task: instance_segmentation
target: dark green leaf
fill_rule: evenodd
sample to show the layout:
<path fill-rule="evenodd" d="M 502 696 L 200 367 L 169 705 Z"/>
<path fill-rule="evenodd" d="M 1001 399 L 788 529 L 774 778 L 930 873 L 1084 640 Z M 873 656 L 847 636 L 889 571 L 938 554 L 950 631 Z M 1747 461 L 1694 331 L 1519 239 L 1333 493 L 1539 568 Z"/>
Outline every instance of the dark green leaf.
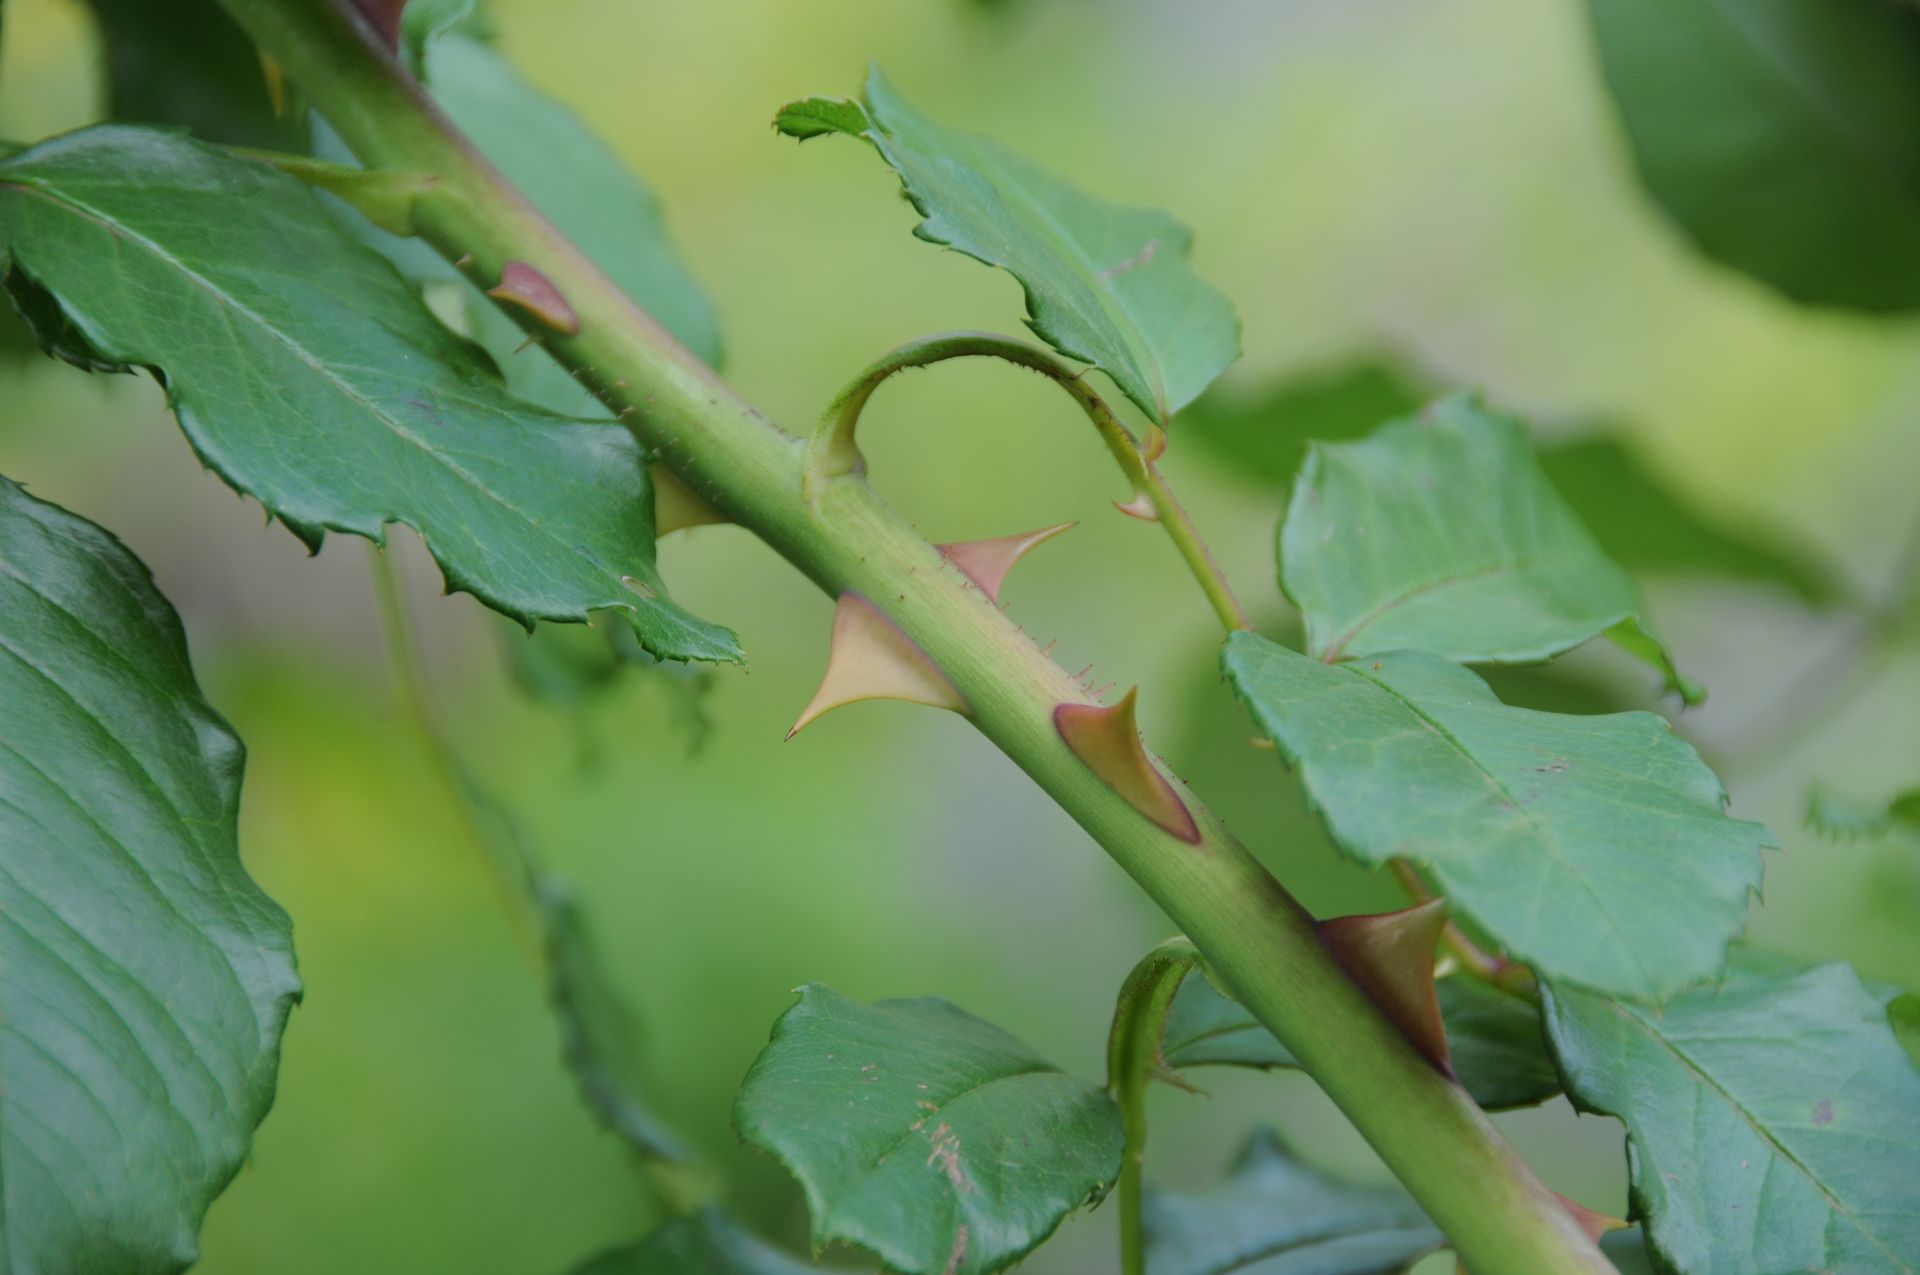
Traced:
<path fill-rule="evenodd" d="M 1437 988 L 1454 1068 L 1463 1086 L 1484 1109 L 1500 1110 L 1537 1104 L 1560 1093 L 1560 1082 L 1542 1036 L 1538 1011 L 1526 1001 L 1504 994 L 1475 979 L 1459 976 L 1440 979 Z M 1163 1046 L 1163 1059 L 1174 1068 L 1219 1065 L 1259 1068 L 1297 1068 L 1292 1054 L 1241 1006 L 1221 993 L 1204 975 L 1184 980 L 1167 1017 Z"/>
<path fill-rule="evenodd" d="M 1694 575 L 1781 586 L 1811 605 L 1832 605 L 1844 598 L 1835 572 L 1760 527 L 1740 527 L 1712 518 L 1659 479 L 1617 437 L 1593 436 L 1541 446 L 1538 461 L 1553 485 L 1610 558 L 1642 575 Z"/>
<path fill-rule="evenodd" d="M 1062 1073 L 1005 1032 L 939 999 L 889 1000 L 864 1005 L 815 984 L 775 1024 L 771 1043 L 755 1062 L 736 1098 L 735 1121 L 742 1138 L 775 1154 L 799 1180 L 809 1200 L 816 1246 L 839 1240 L 865 1245 L 902 1275 L 970 1275 L 1001 1270 L 1034 1248 L 1073 1210 L 1101 1196 L 1118 1173 L 1123 1136 L 1120 1112 L 1104 1091 Z"/>
<path fill-rule="evenodd" d="M 1546 1022 L 1572 1096 L 1582 1108 L 1618 1116 L 1629 1129 L 1634 1206 L 1663 1265 L 1697 1275 L 1784 1275 L 1815 1270 L 1906 1275 L 1920 1265 L 1920 1210 L 1913 1207 L 1920 1163 L 1920 1076 L 1900 1048 L 1881 1004 L 1843 963 L 1793 971 L 1736 957 L 1725 983 L 1684 992 L 1655 1009 L 1564 987 L 1549 988 Z"/>
<path fill-rule="evenodd" d="M 137 1275 L 181 1270 L 195 1258 L 199 1224 L 214 1196 L 233 1178 L 273 1097 L 281 1033 L 298 990 L 288 918 L 257 888 L 240 863 L 235 831 L 244 754 L 239 739 L 200 695 L 179 621 L 141 564 L 106 532 L 0 479 L 0 938 L 0 1176 L 6 1188 L 0 1243 L 9 1270 Z"/>
<path fill-rule="evenodd" d="M 1362 441 L 1314 445 L 1298 478 L 1281 535 L 1282 587 L 1304 614 L 1309 652 L 1332 660 L 1397 649 L 1423 650 L 1468 663 L 1542 661 L 1602 633 L 1655 666 L 1691 702 L 1699 693 L 1681 680 L 1646 618 L 1638 590 L 1624 571 L 1609 560 L 1552 487 L 1530 453 L 1522 424 L 1460 395 L 1437 402 L 1414 417 L 1389 424 Z"/>
<path fill-rule="evenodd" d="M 1774 844 L 1764 828 L 1726 817 L 1724 789 L 1692 749 L 1653 713 L 1565 716 L 1503 706 L 1474 674 L 1437 656 L 1408 650 L 1334 666 L 1302 656 L 1249 633 L 1235 633 L 1228 641 L 1223 667 L 1260 724 L 1295 766 L 1340 848 L 1369 865 L 1404 856 L 1427 867 L 1457 910 L 1543 974 L 1625 994 L 1659 997 L 1718 971 L 1762 876 L 1761 848 Z"/>
<path fill-rule="evenodd" d="M 107 125 L 57 139 L 0 162 L 0 253 L 10 291 L 51 294 L 87 365 L 155 368 L 196 451 L 236 489 L 254 496 L 312 546 L 330 529 L 381 539 L 386 522 L 404 522 L 419 531 L 454 587 L 520 620 L 584 620 L 597 609 L 624 612 L 647 649 L 667 658 L 739 659 L 732 634 L 690 616 L 666 599 L 653 559 L 651 494 L 641 452 L 625 430 L 536 412 L 507 396 L 481 353 L 445 330 L 384 260 L 342 234 L 292 178 L 175 135 Z"/>
<path fill-rule="evenodd" d="M 776 128 L 800 140 L 835 132 L 868 139 L 900 177 L 907 197 L 924 218 L 914 234 L 1012 273 L 1025 290 L 1031 329 L 1063 354 L 1101 368 L 1140 408 L 1162 422 L 1190 402 L 1239 354 L 1239 322 L 1227 297 L 1197 277 L 1187 263 L 1191 234 L 1164 213 L 1115 205 L 1088 196 L 991 141 L 941 128 L 904 103 L 876 68 L 868 77 L 863 101 L 812 98 L 791 104 L 776 116 Z"/>
<path fill-rule="evenodd" d="M 834 1270 L 795 1259 L 759 1241 L 715 1209 L 710 1208 L 672 1220 L 642 1242 L 606 1252 L 576 1268 L 571 1275 L 833 1275 Z"/>
<path fill-rule="evenodd" d="M 1223 1275 L 1242 1271 L 1254 1275 L 1385 1275 L 1400 1271 L 1446 1242 L 1409 1195 L 1397 1186 L 1375 1187 L 1354 1185 L 1325 1174 L 1296 1158 L 1273 1131 L 1259 1130 L 1249 1139 L 1221 1184 L 1199 1193 L 1149 1192 L 1143 1210 L 1149 1269 L 1156 1275 Z"/>
<path fill-rule="evenodd" d="M 1415 411 L 1432 396 L 1388 363 L 1364 361 L 1304 374 L 1282 381 L 1258 396 L 1220 388 L 1201 397 L 1181 418 L 1181 439 L 1194 438 L 1238 474 L 1260 480 L 1281 493 L 1290 490 L 1312 442 L 1339 442 L 1361 438 L 1384 423 Z"/>
<path fill-rule="evenodd" d="M 294 118 L 276 113 L 263 62 L 252 41 L 216 0 L 89 0 L 98 19 L 105 55 L 110 117 L 125 122 L 184 126 L 205 140 L 279 150 L 296 148 L 301 129 Z"/>
<path fill-rule="evenodd" d="M 1651 196 L 1702 252 L 1805 303 L 1893 313 L 1920 306 L 1920 79 L 1920 12 L 1881 0 L 1588 0 L 1602 72 L 1618 107 L 1636 167 Z"/>

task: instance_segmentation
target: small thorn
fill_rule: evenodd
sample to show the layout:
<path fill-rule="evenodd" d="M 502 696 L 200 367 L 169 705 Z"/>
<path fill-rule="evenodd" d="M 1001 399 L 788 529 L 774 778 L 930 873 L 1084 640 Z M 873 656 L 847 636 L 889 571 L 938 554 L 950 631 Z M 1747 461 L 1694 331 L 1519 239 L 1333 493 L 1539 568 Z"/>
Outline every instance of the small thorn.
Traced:
<path fill-rule="evenodd" d="M 565 335 L 576 335 L 581 328 L 578 315 L 550 280 L 531 266 L 516 260 L 508 260 L 503 267 L 500 282 L 486 292 L 488 296 L 523 308 L 546 326 Z"/>
<path fill-rule="evenodd" d="M 1249 747 L 1259 750 L 1272 751 L 1276 748 L 1275 743 L 1269 738 L 1261 736 L 1248 738 Z"/>
<path fill-rule="evenodd" d="M 354 0 L 354 6 L 384 42 L 390 51 L 398 51 L 402 14 L 406 0 Z"/>
<path fill-rule="evenodd" d="M 1073 521 L 1031 532 L 990 539 L 943 544 L 936 547 L 993 601 L 998 602 L 1000 589 L 1009 571 L 1027 552 L 1075 526 Z"/>
<path fill-rule="evenodd" d="M 828 667 L 818 690 L 785 737 L 789 739 L 822 714 L 845 704 L 874 699 L 894 699 L 969 714 L 969 705 L 933 660 L 882 612 L 856 592 L 841 593 L 835 610 Z"/>
<path fill-rule="evenodd" d="M 1168 436 L 1164 428 L 1157 421 L 1149 424 L 1146 441 L 1142 449 L 1142 456 L 1149 463 L 1156 461 L 1165 454 L 1168 443 Z"/>
<path fill-rule="evenodd" d="M 1571 1215 L 1582 1231 L 1593 1242 L 1598 1243 L 1602 1235 L 1609 1231 L 1628 1228 L 1630 1222 L 1590 1209 L 1555 1191 L 1556 1197 Z"/>
<path fill-rule="evenodd" d="M 695 493 L 671 470 L 657 463 L 648 469 L 654 485 L 656 538 L 690 527 L 729 523 L 729 519 Z"/>
<path fill-rule="evenodd" d="M 1428 1058 L 1448 1074 L 1452 1074 L 1447 1040 L 1437 998 L 1434 973 L 1437 944 L 1447 919 L 1445 899 L 1435 899 L 1392 913 L 1331 918 L 1318 924 L 1320 936 L 1337 961 L 1380 1008 Z"/>
<path fill-rule="evenodd" d="M 1202 840 L 1195 820 L 1164 775 L 1152 763 L 1144 750 L 1135 719 L 1137 689 L 1131 689 L 1112 707 L 1073 703 L 1056 704 L 1053 714 L 1056 729 L 1071 751 L 1097 776 L 1142 815 L 1175 837 L 1194 845 Z"/>
<path fill-rule="evenodd" d="M 458 269 L 464 270 L 473 264 L 474 258 L 471 253 L 464 253 L 454 261 L 453 265 Z"/>
<path fill-rule="evenodd" d="M 1113 502 L 1116 509 L 1130 517 L 1145 521 L 1154 522 L 1160 519 L 1147 492 L 1137 492 L 1131 501 L 1122 502 L 1118 501 Z"/>

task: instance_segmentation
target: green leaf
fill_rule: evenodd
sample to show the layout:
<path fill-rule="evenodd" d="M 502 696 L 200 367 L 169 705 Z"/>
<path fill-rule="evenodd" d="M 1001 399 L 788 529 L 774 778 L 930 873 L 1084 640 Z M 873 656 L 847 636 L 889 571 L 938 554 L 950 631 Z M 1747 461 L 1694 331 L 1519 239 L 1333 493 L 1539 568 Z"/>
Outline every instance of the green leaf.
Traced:
<path fill-rule="evenodd" d="M 1446 1242 L 1410 1196 L 1397 1186 L 1359 1186 L 1332 1177 L 1297 1159 L 1274 1132 L 1262 1129 L 1252 1135 L 1219 1185 L 1199 1193 L 1148 1192 L 1143 1209 L 1149 1268 L 1155 1275 L 1225 1275 L 1242 1270 L 1264 1275 L 1385 1275 L 1402 1270 Z"/>
<path fill-rule="evenodd" d="M 1604 554 L 1533 461 L 1522 424 L 1463 395 L 1439 401 L 1414 417 L 1388 424 L 1361 442 L 1314 445 L 1300 473 L 1281 533 L 1282 587 L 1304 614 L 1309 653 L 1332 660 L 1398 649 L 1427 650 L 1457 661 L 1502 663 L 1542 661 L 1603 633 L 1659 669 L 1689 703 L 1700 696 L 1678 673 L 1648 622 L 1633 580 Z"/>
<path fill-rule="evenodd" d="M 712 1207 L 670 1221 L 640 1243 L 610 1250 L 574 1269 L 571 1275 L 833 1275 L 833 1267 L 824 1268 L 791 1257 L 761 1242 Z"/>
<path fill-rule="evenodd" d="M 198 454 L 237 490 L 257 498 L 312 547 L 331 529 L 381 539 L 387 522 L 404 522 L 419 531 L 454 588 L 520 620 L 584 620 L 597 609 L 623 612 L 646 648 L 664 658 L 739 659 L 733 635 L 685 613 L 667 599 L 654 564 L 651 497 L 642 454 L 626 431 L 535 411 L 507 396 L 480 352 L 446 331 L 385 261 L 338 230 L 296 180 L 177 135 L 107 125 L 47 142 L 0 163 L 0 261 L 15 297 L 47 294 L 77 347 L 56 350 L 86 366 L 154 369 Z"/>
<path fill-rule="evenodd" d="M 1602 73 L 1616 103 L 1640 178 L 1655 201 L 1702 253 L 1805 303 L 1894 313 L 1920 307 L 1920 108 L 1920 16 L 1908 5 L 1867 0 L 1809 4 L 1802 0 L 1588 0 Z"/>
<path fill-rule="evenodd" d="M 858 1003 L 822 986 L 808 985 L 774 1027 L 771 1043 L 753 1065 L 736 1098 L 735 1123 L 743 1139 L 773 1153 L 798 1178 L 809 1200 L 816 1246 L 839 1240 L 865 1245 L 902 1275 L 977 1275 L 1002 1269 L 1035 1248 L 1077 1207 L 1100 1198 L 1117 1175 L 1124 1134 L 1118 1108 L 1103 1090 L 1062 1073 L 1008 1034 L 938 998 Z"/>
<path fill-rule="evenodd" d="M 1502 705 L 1475 674 L 1427 652 L 1400 651 L 1335 666 L 1304 657 L 1250 633 L 1235 633 L 1227 643 L 1223 667 L 1258 722 L 1295 766 L 1339 847 L 1369 865 L 1404 856 L 1426 867 L 1459 912 L 1544 975 L 1624 994 L 1658 997 L 1718 971 L 1762 877 L 1761 849 L 1774 844 L 1763 827 L 1726 817 L 1724 789 L 1692 749 L 1653 713 L 1565 716 Z"/>
<path fill-rule="evenodd" d="M 1656 475 L 1619 435 L 1601 432 L 1567 440 L 1543 440 L 1537 448 L 1540 467 L 1607 556 L 1636 575 L 1701 576 L 1783 587 L 1810 605 L 1827 606 L 1846 600 L 1834 571 L 1766 527 L 1741 525 L 1701 510 L 1688 495 Z M 1181 418 L 1182 437 L 1195 440 L 1233 472 L 1280 491 L 1290 491 L 1312 441 L 1339 442 L 1361 438 L 1385 422 L 1411 414 L 1434 396 L 1405 371 L 1386 361 L 1364 360 L 1283 380 L 1259 396 L 1215 390 L 1200 398 Z"/>
<path fill-rule="evenodd" d="M 1812 606 L 1830 606 L 1846 600 L 1835 571 L 1762 526 L 1741 526 L 1709 515 L 1655 475 L 1620 439 L 1602 434 L 1542 445 L 1537 458 L 1548 479 L 1608 556 L 1637 574 L 1711 577 L 1781 587 Z"/>
<path fill-rule="evenodd" d="M 629 167 L 567 108 L 529 86 L 503 57 L 458 27 L 420 35 L 424 78 L 436 102 L 486 155 L 617 284 L 701 360 L 718 367 L 722 351 L 718 327 L 709 302 L 675 253 L 654 195 Z M 497 319 L 501 340 L 488 342 L 520 398 L 571 414 L 600 416 L 606 410 L 544 352 L 513 355 L 525 336 L 484 301 L 485 313 Z"/>
<path fill-rule="evenodd" d="M 1908 789 L 1883 802 L 1867 803 L 1851 800 L 1822 785 L 1816 785 L 1809 798 L 1807 823 L 1817 831 L 1835 838 L 1856 838 L 1882 836 L 1898 827 L 1920 832 L 1920 787 Z"/>
<path fill-rule="evenodd" d="M 263 62 L 252 41 L 216 0 L 89 0 L 98 21 L 105 58 L 109 116 L 123 122 L 185 126 L 203 140 L 281 150 L 297 148 L 300 129 L 293 112 L 277 115 Z"/>
<path fill-rule="evenodd" d="M 1797 970 L 1736 958 L 1724 983 L 1685 992 L 1657 1007 L 1621 1002 L 1565 986 L 1549 988 L 1546 1022 L 1571 1094 L 1581 1108 L 1618 1116 L 1628 1128 L 1634 1207 L 1663 1266 L 1696 1275 L 1782 1275 L 1812 1270 L 1903 1274 L 1920 1266 L 1920 1211 L 1912 1207 L 1920 1170 L 1920 1077 L 1895 1040 L 1882 1005 L 1843 963 Z"/>
<path fill-rule="evenodd" d="M 272 1102 L 282 1028 L 299 993 L 288 918 L 250 879 L 239 859 L 236 827 L 244 749 L 196 686 L 181 625 L 142 564 L 106 532 L 0 479 L 0 926 L 0 1174 L 6 1193 L 0 1244 L 10 1270 L 140 1275 L 181 1270 L 196 1257 L 198 1226 L 210 1203 L 241 1167 L 254 1129 Z"/>
<path fill-rule="evenodd" d="M 1118 206 L 1093 198 L 990 141 L 939 127 L 904 102 L 876 68 L 868 76 L 863 102 L 812 97 L 782 108 L 775 127 L 800 140 L 836 132 L 868 139 L 900 177 L 906 196 L 923 218 L 914 234 L 1011 272 L 1025 290 L 1031 329 L 1061 354 L 1099 367 L 1142 409 L 1161 422 L 1193 400 L 1239 353 L 1239 322 L 1227 298 L 1192 272 L 1187 260 L 1191 239 L 1188 230 L 1162 212 Z"/>
<path fill-rule="evenodd" d="M 1500 1110 L 1534 1105 L 1560 1093 L 1560 1080 L 1544 1044 L 1538 1011 L 1526 1001 L 1500 992 L 1475 979 L 1457 975 L 1439 980 L 1437 990 L 1455 1071 L 1463 1086 L 1484 1109 Z M 1259 1068 L 1298 1068 L 1293 1055 L 1240 1005 L 1223 994 L 1205 977 L 1187 977 L 1176 994 L 1166 1020 L 1162 1056 L 1174 1068 L 1220 1065 Z"/>

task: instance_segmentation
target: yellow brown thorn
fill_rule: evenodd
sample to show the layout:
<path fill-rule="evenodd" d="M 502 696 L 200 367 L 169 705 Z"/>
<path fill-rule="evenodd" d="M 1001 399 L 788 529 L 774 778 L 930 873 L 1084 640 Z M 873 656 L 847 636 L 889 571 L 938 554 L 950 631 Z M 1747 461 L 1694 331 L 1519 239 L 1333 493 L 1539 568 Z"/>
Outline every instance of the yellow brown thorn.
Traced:
<path fill-rule="evenodd" d="M 1555 1192 L 1556 1197 L 1588 1238 L 1597 1244 L 1605 1232 L 1630 1227 L 1630 1222 L 1591 1209 Z"/>
<path fill-rule="evenodd" d="M 1030 532 L 990 539 L 942 544 L 936 547 L 993 601 L 998 602 L 1000 589 L 1011 568 L 1030 550 L 1075 526 L 1073 521 Z"/>
<path fill-rule="evenodd" d="M 284 119 L 288 113 L 290 102 L 284 70 L 278 61 L 263 49 L 258 51 L 258 57 L 272 112 L 275 119 Z"/>
<path fill-rule="evenodd" d="M 819 688 L 786 736 L 788 740 L 818 717 L 836 707 L 865 700 L 892 699 L 969 714 L 969 704 L 928 655 L 875 606 L 860 595 L 851 591 L 841 594 L 835 610 L 828 667 Z"/>
<path fill-rule="evenodd" d="M 655 500 L 656 538 L 690 527 L 728 523 L 729 519 L 695 493 L 672 471 L 656 462 L 650 468 Z"/>
<path fill-rule="evenodd" d="M 1142 491 L 1136 493 L 1132 499 L 1124 502 L 1118 501 L 1113 502 L 1116 509 L 1127 516 L 1150 522 L 1159 521 L 1159 515 L 1148 493 Z"/>
<path fill-rule="evenodd" d="M 1361 988 L 1424 1054 L 1445 1072 L 1452 1074 L 1447 1040 L 1438 1002 L 1434 976 L 1436 948 L 1447 918 L 1445 899 L 1434 899 L 1401 911 L 1386 914 L 1337 917 L 1318 923 L 1321 938 L 1333 956 Z"/>
<path fill-rule="evenodd" d="M 500 282 L 487 291 L 487 295 L 525 310 L 547 327 L 566 335 L 576 335 L 581 328 L 578 315 L 550 280 L 532 266 L 518 260 L 509 260 L 503 265 Z"/>
<path fill-rule="evenodd" d="M 1053 712 L 1055 728 L 1070 750 L 1099 778 L 1143 816 L 1182 841 L 1197 845 L 1201 839 L 1195 820 L 1170 783 L 1147 757 L 1135 719 L 1136 687 L 1111 706 L 1070 703 L 1057 704 Z"/>

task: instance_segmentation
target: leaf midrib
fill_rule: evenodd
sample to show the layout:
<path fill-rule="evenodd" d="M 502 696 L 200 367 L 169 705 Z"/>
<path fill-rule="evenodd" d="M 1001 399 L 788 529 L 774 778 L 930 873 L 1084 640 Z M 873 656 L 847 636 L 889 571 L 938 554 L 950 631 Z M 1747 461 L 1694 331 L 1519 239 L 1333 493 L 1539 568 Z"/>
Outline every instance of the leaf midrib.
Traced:
<path fill-rule="evenodd" d="M 1640 1028 L 1646 1037 L 1668 1051 L 1680 1065 L 1745 1121 L 1755 1134 L 1776 1151 L 1779 1158 L 1793 1167 L 1828 1203 L 1835 1212 L 1846 1218 L 1855 1229 L 1907 1275 L 1914 1275 L 1914 1268 L 1908 1265 L 1872 1232 L 1854 1212 L 1781 1141 L 1708 1071 L 1677 1044 L 1636 1013 L 1615 1001 L 1599 997 L 1609 1011 Z"/>

